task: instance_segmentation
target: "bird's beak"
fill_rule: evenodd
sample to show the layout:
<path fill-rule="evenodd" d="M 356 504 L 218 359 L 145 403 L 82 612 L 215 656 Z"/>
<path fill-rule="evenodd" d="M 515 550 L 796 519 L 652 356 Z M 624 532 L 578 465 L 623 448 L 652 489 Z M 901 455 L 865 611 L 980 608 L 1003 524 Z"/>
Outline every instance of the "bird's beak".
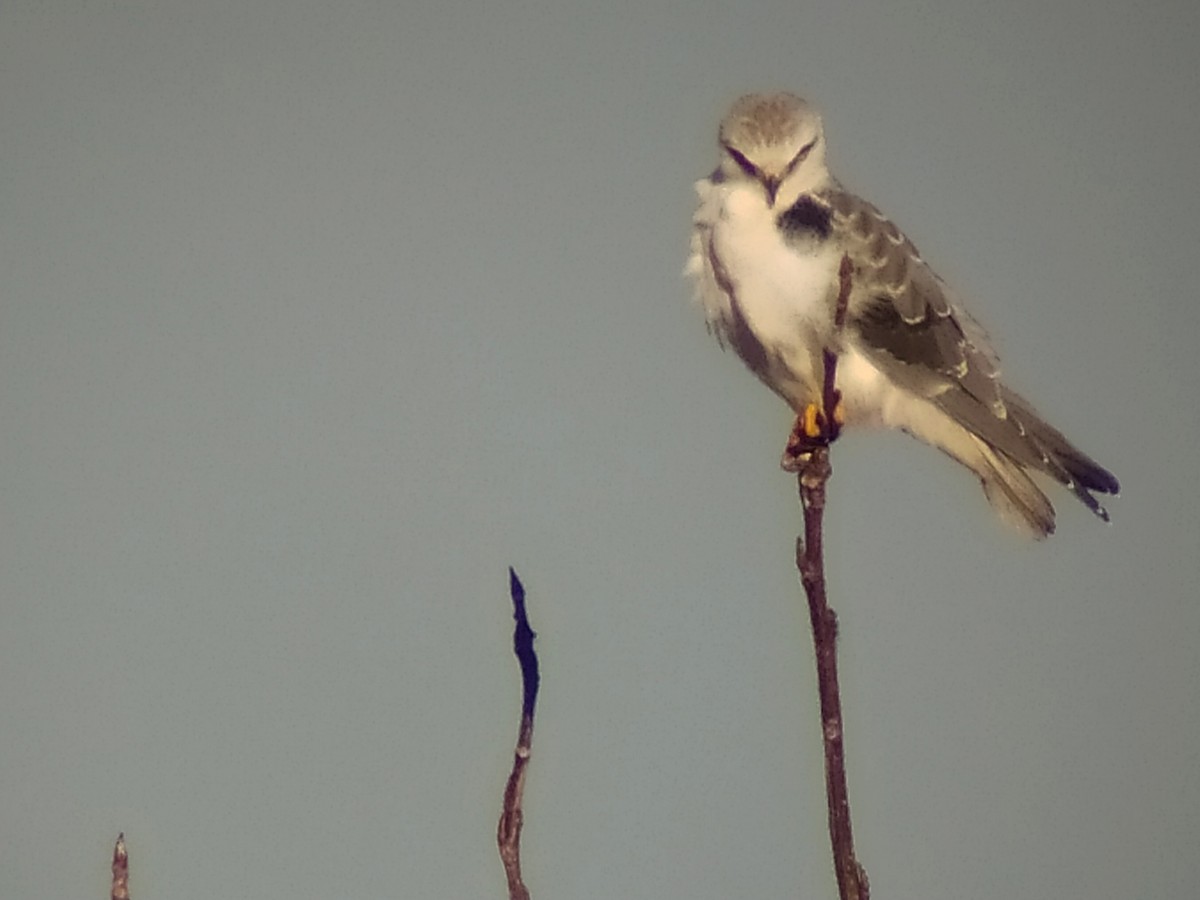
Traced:
<path fill-rule="evenodd" d="M 777 177 L 764 175 L 761 180 L 767 195 L 768 202 L 770 206 L 774 206 L 778 190 L 780 186 L 780 179 Z"/>

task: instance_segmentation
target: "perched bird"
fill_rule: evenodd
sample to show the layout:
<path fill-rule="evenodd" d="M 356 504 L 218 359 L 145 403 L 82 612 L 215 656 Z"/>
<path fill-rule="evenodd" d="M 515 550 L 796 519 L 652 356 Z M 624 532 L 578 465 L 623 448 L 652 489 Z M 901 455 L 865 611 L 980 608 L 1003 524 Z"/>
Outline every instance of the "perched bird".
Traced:
<path fill-rule="evenodd" d="M 711 176 L 695 184 L 699 197 L 686 273 L 718 341 L 733 348 L 749 368 L 797 412 L 797 437 L 819 441 L 838 425 L 879 425 L 901 429 L 952 456 L 978 476 L 988 500 L 1005 520 L 1038 539 L 1053 533 L 1055 511 L 1030 474 L 1043 473 L 1063 485 L 1099 517 L 1109 517 L 1092 492 L 1116 494 L 1118 480 L 1042 419 L 1030 404 L 1002 383 L 996 357 L 982 328 L 965 312 L 954 292 L 935 274 L 906 236 L 873 205 L 844 189 L 828 172 L 822 118 L 805 100 L 792 94 L 748 95 L 736 101 L 719 126 L 720 163 Z M 827 349 L 837 355 L 838 409 L 823 409 L 823 354 Z M 841 293 L 843 321 L 834 322 Z M 838 290 L 848 274 L 849 293 Z"/>

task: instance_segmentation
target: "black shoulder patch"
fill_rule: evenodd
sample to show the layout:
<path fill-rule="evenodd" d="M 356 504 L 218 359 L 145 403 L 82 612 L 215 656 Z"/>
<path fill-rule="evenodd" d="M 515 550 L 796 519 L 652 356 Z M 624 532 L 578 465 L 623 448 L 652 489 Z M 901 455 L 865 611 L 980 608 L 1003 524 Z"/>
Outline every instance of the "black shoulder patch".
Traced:
<path fill-rule="evenodd" d="M 815 238 L 821 240 L 827 239 L 831 234 L 832 226 L 832 212 L 829 207 L 819 202 L 809 195 L 801 195 L 791 207 L 778 215 L 777 224 L 781 231 L 788 236 Z"/>

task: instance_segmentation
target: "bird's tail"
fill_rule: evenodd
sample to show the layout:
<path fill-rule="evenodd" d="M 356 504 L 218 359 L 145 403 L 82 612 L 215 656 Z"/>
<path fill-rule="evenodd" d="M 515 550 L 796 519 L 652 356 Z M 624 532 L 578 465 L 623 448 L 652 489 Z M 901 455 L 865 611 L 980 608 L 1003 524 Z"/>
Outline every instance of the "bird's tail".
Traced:
<path fill-rule="evenodd" d="M 1036 540 L 1043 540 L 1055 531 L 1055 510 L 1050 501 L 1029 476 L 1023 467 L 978 438 L 973 438 L 978 444 L 980 465 L 972 467 L 980 478 L 986 498 L 1004 522 Z"/>
<path fill-rule="evenodd" d="M 1118 494 L 1120 487 L 1115 476 L 1077 448 L 1058 431 L 1043 420 L 1019 395 L 1005 389 L 1004 398 L 1008 411 L 1008 420 L 1020 434 L 1020 445 L 1011 445 L 1016 452 L 1009 452 L 1009 447 L 975 436 L 979 446 L 981 466 L 972 466 L 980 476 L 988 500 L 1004 519 L 1039 540 L 1054 531 L 1054 508 L 1028 474 L 1031 470 L 1048 476 L 1062 485 L 1097 516 L 1107 522 L 1110 515 L 1092 493 Z"/>
<path fill-rule="evenodd" d="M 1096 515 L 1105 521 L 1110 520 L 1107 511 L 1097 500 L 1091 492 L 1116 495 L 1121 487 L 1114 475 L 1076 447 L 1060 432 L 1051 426 L 1021 397 L 1014 392 L 1003 389 L 1003 399 L 1008 410 L 1008 417 L 1020 432 L 1025 444 L 1034 452 L 1035 457 L 1029 465 L 1053 478 L 1069 490 Z"/>
<path fill-rule="evenodd" d="M 938 447 L 974 472 L 980 479 L 989 502 L 1005 521 L 1037 540 L 1054 532 L 1056 510 L 1030 475 L 1034 473 L 1047 475 L 1069 490 L 1098 517 L 1108 521 L 1108 513 L 1091 492 L 1115 494 L 1120 490 L 1117 479 L 1042 419 L 1027 402 L 1013 392 L 1001 388 L 1006 414 L 1001 417 L 964 392 L 946 392 L 930 404 L 935 411 L 912 403 L 901 426 L 919 438 Z"/>

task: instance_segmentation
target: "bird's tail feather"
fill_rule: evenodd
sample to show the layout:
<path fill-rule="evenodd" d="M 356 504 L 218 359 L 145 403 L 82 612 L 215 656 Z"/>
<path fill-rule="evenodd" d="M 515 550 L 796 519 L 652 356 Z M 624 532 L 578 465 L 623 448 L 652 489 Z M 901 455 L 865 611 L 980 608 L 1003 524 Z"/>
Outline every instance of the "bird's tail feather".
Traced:
<path fill-rule="evenodd" d="M 1007 414 L 1001 418 L 964 392 L 947 391 L 930 404 L 935 411 L 916 403 L 906 407 L 907 415 L 897 424 L 924 441 L 938 447 L 974 472 L 981 481 L 988 500 L 1004 521 L 1037 540 L 1054 532 L 1056 510 L 1030 475 L 1043 474 L 1062 484 L 1099 517 L 1108 520 L 1108 514 L 1090 492 L 1115 493 L 1120 489 L 1116 478 L 1044 421 L 1027 402 L 1014 393 L 1002 388 Z"/>
<path fill-rule="evenodd" d="M 1115 476 L 1073 445 L 1065 436 L 1042 419 L 1022 397 L 1006 389 L 1003 396 L 1011 418 L 1027 442 L 1041 459 L 1035 466 L 1061 483 L 1098 517 L 1108 522 L 1109 516 L 1105 508 L 1096 500 L 1091 491 L 1116 495 L 1121 487 Z"/>
<path fill-rule="evenodd" d="M 1006 523 L 1037 540 L 1046 538 L 1055 531 L 1055 511 L 1053 505 L 1020 465 L 991 447 L 984 441 L 977 439 L 982 465 L 975 469 L 982 483 L 985 495 L 992 507 Z"/>

